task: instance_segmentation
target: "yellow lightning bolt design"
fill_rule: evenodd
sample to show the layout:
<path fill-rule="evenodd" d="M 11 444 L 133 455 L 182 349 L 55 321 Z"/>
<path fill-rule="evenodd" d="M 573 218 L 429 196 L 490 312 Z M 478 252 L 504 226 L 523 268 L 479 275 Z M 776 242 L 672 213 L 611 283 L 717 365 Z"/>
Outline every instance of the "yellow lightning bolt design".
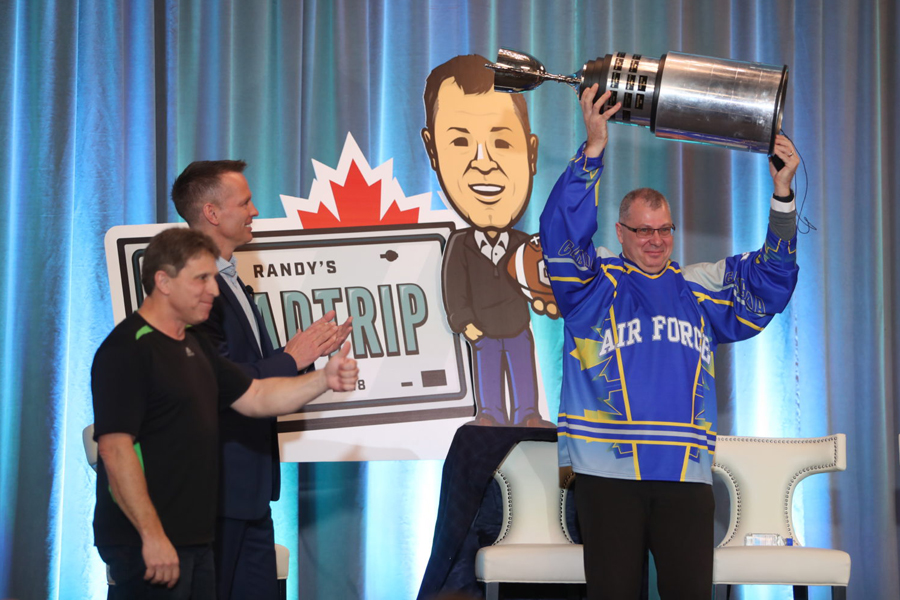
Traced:
<path fill-rule="evenodd" d="M 615 416 L 623 416 L 621 412 L 614 407 L 612 397 L 614 394 L 622 392 L 621 386 L 613 387 L 614 383 L 621 381 L 620 377 L 611 377 L 608 372 L 608 368 L 611 362 L 613 357 L 611 356 L 600 361 L 602 368 L 598 374 L 593 379 L 595 380 L 604 379 L 608 385 L 606 386 L 609 391 L 608 397 L 604 398 L 597 397 L 597 400 L 609 407 L 611 411 L 595 410 L 584 410 L 584 416 L 589 419 L 593 419 L 599 422 L 607 422 L 621 420 L 613 418 Z"/>
<path fill-rule="evenodd" d="M 581 366 L 581 370 L 586 370 L 601 364 L 604 360 L 599 355 L 602 342 L 597 340 L 577 338 L 573 338 L 577 347 L 569 354 L 580 362 Z"/>
<path fill-rule="evenodd" d="M 595 326 L 591 328 L 597 335 L 601 339 L 597 340 L 573 337 L 576 347 L 569 355 L 579 360 L 581 364 L 581 370 L 591 369 L 605 361 L 600 355 L 600 350 L 602 346 L 603 331 L 601 327 Z M 604 322 L 609 320 L 608 317 Z"/>
<path fill-rule="evenodd" d="M 625 455 L 625 456 L 633 454 L 634 450 L 634 446 L 631 444 L 624 446 L 619 443 L 615 443 L 611 445 L 610 450 L 614 451 L 621 455 Z"/>

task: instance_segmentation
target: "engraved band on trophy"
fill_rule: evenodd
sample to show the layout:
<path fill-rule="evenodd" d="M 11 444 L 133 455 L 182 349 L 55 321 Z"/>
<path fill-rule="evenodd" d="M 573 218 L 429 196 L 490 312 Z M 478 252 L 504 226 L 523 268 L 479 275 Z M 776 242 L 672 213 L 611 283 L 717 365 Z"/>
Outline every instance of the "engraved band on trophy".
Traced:
<path fill-rule="evenodd" d="M 494 88 L 498 91 L 516 93 L 534 89 L 547 79 L 571 85 L 580 94 L 595 83 L 599 84 L 598 96 L 608 90 L 612 92 L 607 107 L 622 101 L 622 107 L 610 121 L 649 128 L 659 138 L 715 145 L 729 148 L 768 154 L 773 152 L 775 136 L 781 128 L 788 78 L 788 67 L 706 57 L 678 52 L 667 52 L 660 59 L 622 52 L 587 61 L 579 72 L 569 76 L 548 74 L 542 63 L 528 54 L 501 47 L 496 63 L 487 64 L 494 72 Z"/>

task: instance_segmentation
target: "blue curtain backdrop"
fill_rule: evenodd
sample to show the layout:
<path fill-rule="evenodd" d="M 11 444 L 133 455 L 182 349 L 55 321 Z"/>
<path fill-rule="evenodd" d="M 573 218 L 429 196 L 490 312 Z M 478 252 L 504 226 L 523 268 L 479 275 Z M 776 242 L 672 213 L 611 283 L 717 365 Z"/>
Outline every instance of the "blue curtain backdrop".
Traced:
<path fill-rule="evenodd" d="M 0 4 L 0 287 L 0 598 L 100 598 L 105 592 L 103 567 L 91 545 L 94 476 L 83 460 L 81 429 L 92 420 L 88 372 L 94 351 L 113 326 L 102 238 L 112 225 L 176 221 L 166 190 L 190 160 L 240 156 L 251 164 L 247 174 L 262 218 L 283 216 L 278 194 L 306 197 L 313 178 L 311 158 L 334 167 L 349 131 L 374 166 L 392 158 L 394 173 L 407 195 L 439 190 L 418 136 L 424 121 L 421 94 L 430 69 L 458 53 L 494 56 L 499 45 L 522 49 L 540 58 L 551 72 L 574 72 L 587 60 L 618 50 L 658 57 L 669 50 L 791 66 L 785 126 L 802 153 L 808 178 L 800 178 L 801 199 L 808 185 L 805 213 L 817 229 L 799 240 L 800 284 L 788 311 L 756 339 L 722 350 L 717 358 L 721 434 L 813 437 L 841 431 L 848 435 L 848 471 L 802 483 L 794 503 L 805 544 L 839 547 L 852 554 L 851 598 L 900 598 L 898 550 L 898 326 L 900 269 L 897 256 L 900 74 L 897 64 L 900 15 L 895 0 L 521 1 L 197 1 L 3 0 Z M 285 491 L 276 509 L 278 537 L 292 550 L 291 598 L 414 598 L 430 548 L 442 464 L 433 462 L 284 465 Z M 671 199 L 679 229 L 674 259 L 686 264 L 757 248 L 763 239 L 770 184 L 764 157 L 655 139 L 646 129 L 613 126 L 597 242 L 614 247 L 615 206 L 625 191 L 643 184 L 661 189 Z M 544 198 L 583 136 L 576 100 L 570 89 L 548 83 L 527 97 L 541 152 L 531 206 L 518 227 L 534 232 Z M 551 409 L 559 387 L 561 324 L 535 318 L 534 325 Z M 787 590 L 744 590 L 744 597 L 787 597 Z"/>

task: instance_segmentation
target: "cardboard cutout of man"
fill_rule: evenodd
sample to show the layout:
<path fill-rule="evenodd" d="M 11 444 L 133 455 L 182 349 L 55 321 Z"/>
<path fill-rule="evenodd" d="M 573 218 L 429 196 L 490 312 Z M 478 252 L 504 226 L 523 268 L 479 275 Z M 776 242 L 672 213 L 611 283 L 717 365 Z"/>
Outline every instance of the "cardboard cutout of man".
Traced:
<path fill-rule="evenodd" d="M 472 348 L 477 410 L 473 425 L 550 426 L 540 415 L 533 338 L 530 329 L 529 305 L 538 313 L 558 316 L 555 304 L 536 297 L 530 303 L 519 284 L 507 274 L 507 265 L 516 248 L 536 238 L 513 228 L 528 206 L 537 163 L 538 137 L 531 133 L 524 97 L 494 92 L 493 72 L 483 66 L 489 61 L 478 55 L 458 56 L 435 68 L 427 78 L 424 96 L 427 126 L 420 132 L 431 163 L 449 203 L 471 227 L 454 232 L 449 238 L 442 267 L 443 300 L 452 331 L 463 334 Z M 510 394 L 508 412 L 504 402 L 504 387 L 508 378 Z"/>

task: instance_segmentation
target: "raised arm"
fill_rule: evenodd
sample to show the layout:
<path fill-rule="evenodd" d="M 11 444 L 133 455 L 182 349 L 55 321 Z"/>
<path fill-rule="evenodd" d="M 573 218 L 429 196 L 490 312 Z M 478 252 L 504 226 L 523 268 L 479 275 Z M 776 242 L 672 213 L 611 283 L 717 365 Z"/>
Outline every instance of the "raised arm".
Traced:
<path fill-rule="evenodd" d="M 605 103 L 609 99 L 611 92 L 607 91 L 598 98 L 595 103 L 594 99 L 599 89 L 599 84 L 595 84 L 589 88 L 585 90 L 580 99 L 580 103 L 587 136 L 587 140 L 584 151 L 587 158 L 595 158 L 600 156 L 605 149 L 608 139 L 608 121 L 621 107 L 621 103 L 616 104 L 605 112 L 601 110 Z"/>
<path fill-rule="evenodd" d="M 780 134 L 775 137 L 774 155 L 778 156 L 784 163 L 784 167 L 777 171 L 774 166 L 770 161 L 769 168 L 774 184 L 774 195 L 781 197 L 788 197 L 791 193 L 791 184 L 799 165 L 800 161 L 793 144 L 786 136 Z"/>
<path fill-rule="evenodd" d="M 789 302 L 796 285 L 799 270 L 796 261 L 796 212 L 791 183 L 799 164 L 799 159 L 791 141 L 779 134 L 776 138 L 775 153 L 785 164 L 779 171 L 770 162 L 770 171 L 774 186 L 773 196 L 766 199 L 770 202 L 769 225 L 765 241 L 761 249 L 754 252 L 733 256 L 714 263 L 705 263 L 683 267 L 683 273 L 699 302 L 709 316 L 711 329 L 718 343 L 738 341 L 756 335 L 771 321 L 775 314 L 782 312 Z"/>
<path fill-rule="evenodd" d="M 791 184 L 799 165 L 799 158 L 791 141 L 783 135 L 776 135 L 774 154 L 784 162 L 784 166 L 777 171 L 770 160 L 769 166 L 770 174 L 773 180 L 773 193 L 769 221 L 769 228 L 782 240 L 792 240 L 796 233 L 796 211 L 794 194 L 791 188 Z"/>
<path fill-rule="evenodd" d="M 592 283 L 601 270 L 592 238 L 597 226 L 597 208 L 599 201 L 598 183 L 603 169 L 602 158 L 607 142 L 607 122 L 619 108 L 619 103 L 602 113 L 601 108 L 609 96 L 608 92 L 594 102 L 597 85 L 586 89 L 580 101 L 588 140 L 570 162 L 552 190 L 540 220 L 540 234 L 545 263 L 549 273 L 554 294 L 563 317 L 569 314 L 592 287 Z"/>

